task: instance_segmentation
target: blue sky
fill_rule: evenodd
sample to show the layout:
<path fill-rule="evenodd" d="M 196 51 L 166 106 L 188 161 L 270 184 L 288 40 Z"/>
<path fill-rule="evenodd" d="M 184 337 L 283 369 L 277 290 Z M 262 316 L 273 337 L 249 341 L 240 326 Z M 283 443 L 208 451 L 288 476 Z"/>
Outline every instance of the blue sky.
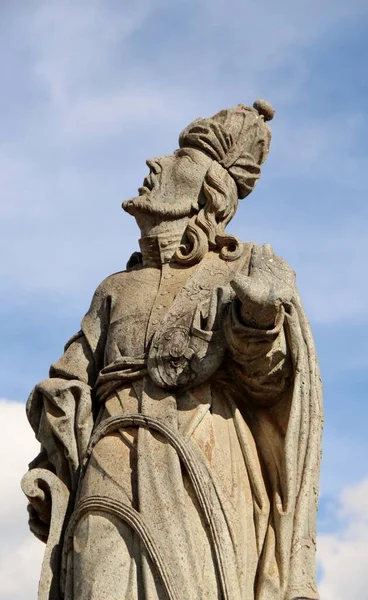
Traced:
<path fill-rule="evenodd" d="M 367 25 L 368 7 L 366 0 L 257 0 L 144 0 L 137 2 L 104 0 L 25 0 L 16 3 L 4 0 L 0 8 L 0 69 L 2 77 L 0 100 L 0 279 L 0 324 L 3 342 L 0 349 L 0 396 L 22 404 L 34 384 L 46 376 L 49 364 L 59 356 L 66 340 L 76 331 L 96 286 L 106 275 L 123 268 L 131 252 L 137 248 L 138 230 L 133 220 L 120 209 L 121 201 L 134 195 L 147 170 L 145 159 L 174 150 L 179 132 L 193 119 L 238 103 L 252 104 L 258 96 L 271 100 L 276 110 L 271 151 L 256 191 L 243 202 L 229 229 L 245 240 L 268 243 L 296 269 L 300 292 L 315 335 L 325 388 L 325 427 L 319 529 L 321 536 L 340 535 L 350 514 L 341 512 L 347 489 L 360 489 L 368 475 L 367 394 L 368 377 L 366 256 L 367 252 L 367 139 L 368 129 Z M 326 578 L 325 600 L 340 600 Z"/>

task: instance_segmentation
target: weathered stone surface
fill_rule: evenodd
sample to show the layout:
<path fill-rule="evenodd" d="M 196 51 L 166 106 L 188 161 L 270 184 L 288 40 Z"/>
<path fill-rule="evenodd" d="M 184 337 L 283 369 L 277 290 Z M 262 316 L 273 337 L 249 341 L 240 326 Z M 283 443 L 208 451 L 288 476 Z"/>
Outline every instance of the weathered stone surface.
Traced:
<path fill-rule="evenodd" d="M 98 287 L 80 330 L 67 344 L 63 356 L 50 367 L 50 378 L 36 385 L 27 403 L 28 418 L 42 446 L 22 486 L 29 500 L 30 527 L 47 545 L 38 598 L 77 600 L 181 600 L 288 600 L 317 597 L 315 578 L 315 528 L 322 416 L 320 381 L 313 341 L 295 286 L 293 270 L 267 246 L 244 243 L 224 230 L 237 210 L 238 200 L 248 195 L 256 185 L 272 137 L 267 122 L 275 114 L 268 102 L 260 100 L 251 108 L 241 105 L 220 112 L 213 117 L 194 121 L 179 136 L 179 151 L 147 162 L 150 171 L 136 197 L 123 203 L 123 208 L 135 217 L 141 230 L 140 253 L 133 253 L 126 270 L 108 277 Z M 60 492 L 52 492 L 59 481 Z"/>

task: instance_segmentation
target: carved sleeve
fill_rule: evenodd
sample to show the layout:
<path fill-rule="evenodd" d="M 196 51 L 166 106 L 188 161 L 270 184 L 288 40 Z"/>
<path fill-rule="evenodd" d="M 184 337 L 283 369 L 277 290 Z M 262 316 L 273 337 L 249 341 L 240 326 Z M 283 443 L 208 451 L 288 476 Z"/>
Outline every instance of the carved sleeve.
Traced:
<path fill-rule="evenodd" d="M 93 426 L 93 412 L 91 389 L 95 382 L 102 359 L 109 316 L 107 308 L 106 295 L 101 285 L 96 291 L 89 310 L 82 322 L 82 330 L 67 343 L 63 356 L 51 366 L 49 378 L 36 385 L 29 397 L 26 408 L 29 421 L 41 446 L 41 454 L 31 463 L 30 467 L 41 466 L 55 472 L 62 481 L 71 489 L 75 487 L 80 463 L 86 449 Z"/>
<path fill-rule="evenodd" d="M 241 314 L 241 304 L 236 298 L 232 303 L 225 324 L 225 328 L 228 348 L 236 374 L 250 396 L 255 400 L 265 405 L 274 403 L 286 389 L 291 373 L 291 364 L 284 329 L 285 310 L 281 307 L 272 329 L 256 329 L 245 322 Z"/>
<path fill-rule="evenodd" d="M 81 330 L 68 341 L 65 347 L 63 356 L 50 367 L 50 378 L 59 377 L 70 380 L 75 379 L 87 384 L 93 387 L 99 372 L 103 365 L 103 361 L 106 338 L 109 322 L 110 297 L 105 289 L 104 281 L 97 289 L 94 295 L 89 309 L 82 321 L 82 325 Z"/>
<path fill-rule="evenodd" d="M 65 347 L 64 352 L 60 359 L 51 365 L 49 373 L 50 378 L 62 378 L 68 380 L 77 380 L 87 384 L 92 387 L 96 377 L 94 359 L 93 353 L 83 332 L 84 331 L 80 331 L 69 340 Z"/>

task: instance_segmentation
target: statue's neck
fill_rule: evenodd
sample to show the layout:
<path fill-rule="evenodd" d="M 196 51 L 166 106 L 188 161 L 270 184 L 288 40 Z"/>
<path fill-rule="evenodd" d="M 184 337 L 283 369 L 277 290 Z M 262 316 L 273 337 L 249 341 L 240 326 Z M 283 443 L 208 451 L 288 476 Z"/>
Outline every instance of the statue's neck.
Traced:
<path fill-rule="evenodd" d="M 172 261 L 173 257 L 181 242 L 182 238 L 182 232 L 174 232 L 161 233 L 144 236 L 139 240 L 139 244 L 143 259 L 143 265 L 147 267 L 159 267 L 164 264 Z"/>
<path fill-rule="evenodd" d="M 183 235 L 189 220 L 189 216 L 175 219 L 165 219 L 165 216 L 146 213 L 137 213 L 135 216 L 136 221 L 141 232 L 141 237 L 165 234 L 179 234 Z"/>
<path fill-rule="evenodd" d="M 166 221 L 153 215 L 144 215 L 142 219 L 135 217 L 141 230 L 142 237 L 139 241 L 144 266 L 159 266 L 172 260 L 177 249 L 181 242 L 188 223 L 188 217 L 180 219 Z"/>

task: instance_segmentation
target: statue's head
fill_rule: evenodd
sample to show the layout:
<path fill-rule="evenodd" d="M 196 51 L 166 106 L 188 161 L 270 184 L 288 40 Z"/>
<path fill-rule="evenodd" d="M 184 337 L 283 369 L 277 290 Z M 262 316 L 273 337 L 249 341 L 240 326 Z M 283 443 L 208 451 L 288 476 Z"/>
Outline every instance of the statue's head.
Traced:
<path fill-rule="evenodd" d="M 205 119 L 195 119 L 179 136 L 179 148 L 173 155 L 163 156 L 147 161 L 150 172 L 139 189 L 139 196 L 123 203 L 123 208 L 139 220 L 145 216 L 154 216 L 168 222 L 186 217 L 188 222 L 183 241 L 176 258 L 183 263 L 189 264 L 199 261 L 208 250 L 219 250 L 224 259 L 237 255 L 238 243 L 234 236 L 224 235 L 225 227 L 235 214 L 239 199 L 245 198 L 254 188 L 261 173 L 261 164 L 265 161 L 270 147 L 271 133 L 266 122 L 273 118 L 274 110 L 268 102 L 260 100 L 254 103 L 253 108 L 241 105 L 221 111 L 212 117 Z"/>

